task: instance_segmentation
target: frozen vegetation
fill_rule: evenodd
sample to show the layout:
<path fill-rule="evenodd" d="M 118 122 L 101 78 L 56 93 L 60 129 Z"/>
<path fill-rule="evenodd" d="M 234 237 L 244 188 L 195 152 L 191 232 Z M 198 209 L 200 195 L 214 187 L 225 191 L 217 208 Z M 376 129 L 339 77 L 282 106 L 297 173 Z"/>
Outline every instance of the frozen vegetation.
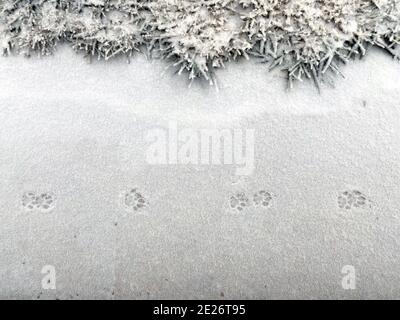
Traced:
<path fill-rule="evenodd" d="M 131 56 L 136 52 L 145 52 L 150 56 L 164 59 L 180 73 L 187 72 L 190 79 L 202 77 L 213 83 L 215 70 L 223 66 L 228 61 L 255 56 L 267 64 L 268 68 L 278 67 L 287 71 L 290 86 L 295 79 L 312 78 L 317 85 L 323 80 L 331 81 L 330 74 L 339 74 L 340 64 L 345 63 L 356 56 L 363 56 L 370 46 L 379 46 L 397 58 L 396 47 L 400 40 L 400 5 L 398 0 L 78 0 L 74 1 L 58 0 L 1 0 L 0 5 L 0 49 L 5 55 L 12 51 L 28 55 L 35 53 L 46 55 L 52 53 L 59 42 L 69 42 L 75 50 L 84 52 L 87 56 L 106 60 L 119 55 Z"/>

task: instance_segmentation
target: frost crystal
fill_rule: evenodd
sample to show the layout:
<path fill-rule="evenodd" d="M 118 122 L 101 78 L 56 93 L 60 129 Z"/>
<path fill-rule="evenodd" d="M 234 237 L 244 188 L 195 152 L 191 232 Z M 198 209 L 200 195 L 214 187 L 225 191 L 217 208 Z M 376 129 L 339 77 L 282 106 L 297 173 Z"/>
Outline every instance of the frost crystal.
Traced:
<path fill-rule="evenodd" d="M 59 42 L 69 42 L 75 50 L 84 51 L 87 56 L 106 60 L 118 55 L 130 55 L 146 47 L 151 56 L 165 59 L 180 73 L 187 71 L 191 80 L 201 76 L 214 84 L 215 79 L 214 72 L 228 61 L 252 55 L 267 63 L 270 69 L 277 67 L 287 71 L 290 87 L 294 80 L 313 79 L 318 87 L 323 80 L 331 81 L 330 73 L 339 74 L 339 65 L 356 56 L 364 56 L 370 46 L 379 46 L 398 59 L 397 45 L 400 41 L 400 0 L 78 0 L 74 1 L 58 0 L 0 0 L 0 49 L 5 55 L 13 51 L 28 55 L 34 52 L 44 55 L 51 54 Z"/>
<path fill-rule="evenodd" d="M 248 10 L 241 16 L 244 22 L 242 29 L 252 41 L 252 51 L 270 64 L 270 69 L 278 65 L 288 71 L 289 85 L 295 79 L 300 80 L 305 76 L 313 79 L 318 87 L 321 79 L 328 79 L 327 72 L 339 73 L 338 63 L 342 62 L 346 63 L 351 57 L 365 55 L 368 46 L 377 45 L 387 50 L 395 55 L 394 47 L 399 43 L 399 4 L 397 0 L 240 0 L 240 4 Z"/>
<path fill-rule="evenodd" d="M 205 0 L 201 1 L 189 0 L 172 0 L 158 1 L 151 1 L 149 6 L 153 19 L 149 36 L 152 46 L 161 52 L 162 57 L 172 60 L 174 66 L 179 67 L 179 73 L 187 69 L 190 73 L 189 78 L 193 79 L 201 75 L 212 83 L 213 74 L 212 73 L 215 68 L 223 67 L 225 61 L 236 58 L 246 53 L 251 47 L 245 36 L 241 31 L 242 21 L 235 11 L 236 0 Z"/>
<path fill-rule="evenodd" d="M 32 50 L 44 55 L 49 54 L 60 40 L 72 43 L 73 48 L 77 50 L 84 50 L 87 55 L 107 59 L 119 54 L 126 54 L 131 55 L 134 50 L 138 50 L 143 43 L 143 30 L 146 18 L 140 14 L 142 6 L 138 0 L 117 0 L 113 1 L 91 0 L 72 1 L 56 0 L 43 0 L 23 1 L 7 0 L 1 5 L 0 22 L 0 31 L 1 43 L 3 52 L 7 53 L 13 48 L 22 53 L 29 54 Z"/>

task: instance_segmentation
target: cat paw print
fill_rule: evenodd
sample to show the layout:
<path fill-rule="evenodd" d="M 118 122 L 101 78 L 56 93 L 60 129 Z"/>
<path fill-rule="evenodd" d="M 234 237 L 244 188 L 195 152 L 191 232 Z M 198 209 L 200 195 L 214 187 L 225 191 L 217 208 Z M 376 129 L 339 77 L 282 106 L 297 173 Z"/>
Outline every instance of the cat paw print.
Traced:
<path fill-rule="evenodd" d="M 145 197 L 139 192 L 137 188 L 133 188 L 125 193 L 123 197 L 123 203 L 126 210 L 132 212 L 136 212 L 144 208 L 148 205 L 148 203 Z"/>
<path fill-rule="evenodd" d="M 236 210 L 240 212 L 244 210 L 245 208 L 250 206 L 250 200 L 244 192 L 240 192 L 230 197 L 230 208 Z"/>
<path fill-rule="evenodd" d="M 41 193 L 31 192 L 27 192 L 23 194 L 22 199 L 22 205 L 25 210 L 29 211 L 33 211 L 37 210 L 41 212 L 49 212 L 53 210 L 55 205 L 56 198 L 54 194 L 50 192 Z"/>
<path fill-rule="evenodd" d="M 346 190 L 348 191 L 341 192 L 338 197 L 338 207 L 341 209 L 345 210 L 349 210 L 358 208 L 359 209 L 370 208 L 371 206 L 371 201 L 361 192 L 357 190 Z"/>
<path fill-rule="evenodd" d="M 270 206 L 272 201 L 273 197 L 271 193 L 264 190 L 263 190 L 256 192 L 253 196 L 253 201 L 255 206 L 261 206 L 266 208 Z"/>
<path fill-rule="evenodd" d="M 230 208 L 241 212 L 246 208 L 251 206 L 267 208 L 270 207 L 274 196 L 272 193 L 264 190 L 260 190 L 253 194 L 252 198 L 247 197 L 247 195 L 243 192 L 237 193 L 230 198 Z"/>

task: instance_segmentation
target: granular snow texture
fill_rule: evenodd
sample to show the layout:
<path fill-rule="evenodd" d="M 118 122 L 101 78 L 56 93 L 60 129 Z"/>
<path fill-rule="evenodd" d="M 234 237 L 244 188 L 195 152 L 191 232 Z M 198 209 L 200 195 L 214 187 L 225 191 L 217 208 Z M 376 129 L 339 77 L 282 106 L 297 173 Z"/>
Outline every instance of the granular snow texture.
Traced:
<path fill-rule="evenodd" d="M 178 72 L 188 71 L 190 80 L 201 76 L 213 83 L 215 69 L 223 67 L 225 62 L 243 57 L 256 56 L 273 68 L 278 66 L 287 72 L 290 86 L 293 80 L 313 79 L 318 86 L 321 80 L 331 80 L 327 73 L 340 74 L 339 65 L 355 56 L 363 56 L 370 46 L 379 46 L 397 58 L 396 47 L 400 40 L 400 3 L 396 0 L 141 0 L 79 0 L 74 1 L 56 0 L 5 0 L 0 2 L 0 50 L 6 54 L 13 50 L 28 55 L 35 52 L 45 55 L 51 53 L 60 41 L 71 43 L 74 49 L 84 51 L 88 56 L 107 59 L 121 54 L 130 55 L 145 48 L 150 56 L 167 59 Z"/>

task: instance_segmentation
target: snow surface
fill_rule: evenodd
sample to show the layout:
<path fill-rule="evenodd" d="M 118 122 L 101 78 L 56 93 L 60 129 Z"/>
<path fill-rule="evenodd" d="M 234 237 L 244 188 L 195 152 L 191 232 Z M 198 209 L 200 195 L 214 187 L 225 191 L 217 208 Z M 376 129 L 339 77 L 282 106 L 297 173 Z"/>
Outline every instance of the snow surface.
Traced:
<path fill-rule="evenodd" d="M 160 76 L 167 64 L 138 57 L 128 65 L 122 60 L 88 63 L 70 49 L 61 47 L 55 56 L 44 58 L 1 57 L 0 65 L 0 297 L 33 299 L 128 298 L 140 299 L 165 298 L 204 298 L 213 299 L 258 298 L 399 298 L 400 292 L 400 189 L 398 183 L 400 176 L 400 65 L 379 51 L 371 51 L 365 60 L 355 62 L 344 68 L 345 79 L 337 79 L 336 88 L 325 87 L 320 95 L 309 83 L 298 83 L 291 92 L 285 91 L 286 82 L 282 73 L 269 73 L 255 61 L 233 64 L 218 72 L 219 90 L 198 81 L 188 88 L 186 79 L 167 72 Z M 233 166 L 153 166 L 146 163 L 144 134 L 153 127 L 166 126 L 174 119 L 183 128 L 246 128 L 256 130 L 255 171 L 251 176 L 237 177 Z M 237 192 L 244 192 L 249 196 L 260 190 L 266 190 L 274 196 L 268 209 L 250 207 L 239 214 L 229 207 L 229 198 Z M 56 196 L 55 208 L 50 212 L 25 211 L 20 198 L 27 191 L 50 192 Z M 130 188 L 138 188 L 149 203 L 140 213 L 127 212 L 121 204 L 121 195 Z M 346 210 L 339 207 L 338 196 L 347 190 L 356 190 L 364 194 L 371 206 Z M 57 290 L 43 290 L 41 269 L 46 265 L 55 266 L 57 273 Z M 354 265 L 357 277 L 356 290 L 343 290 L 341 269 L 346 265 Z"/>

